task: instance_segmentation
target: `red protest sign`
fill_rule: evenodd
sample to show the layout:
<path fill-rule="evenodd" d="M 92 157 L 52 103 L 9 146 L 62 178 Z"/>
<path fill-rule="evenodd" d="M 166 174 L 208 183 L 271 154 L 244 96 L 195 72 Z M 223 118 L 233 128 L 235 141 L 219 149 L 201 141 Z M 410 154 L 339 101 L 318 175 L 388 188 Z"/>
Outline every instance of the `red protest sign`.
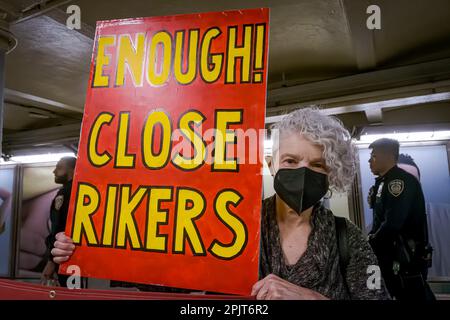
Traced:
<path fill-rule="evenodd" d="M 98 22 L 85 109 L 66 231 L 78 247 L 71 259 L 60 268 L 64 273 L 71 264 L 79 266 L 83 276 L 227 293 L 248 294 L 258 275 L 259 241 L 266 86 L 268 29 L 268 8 L 211 13 L 106 21 Z"/>

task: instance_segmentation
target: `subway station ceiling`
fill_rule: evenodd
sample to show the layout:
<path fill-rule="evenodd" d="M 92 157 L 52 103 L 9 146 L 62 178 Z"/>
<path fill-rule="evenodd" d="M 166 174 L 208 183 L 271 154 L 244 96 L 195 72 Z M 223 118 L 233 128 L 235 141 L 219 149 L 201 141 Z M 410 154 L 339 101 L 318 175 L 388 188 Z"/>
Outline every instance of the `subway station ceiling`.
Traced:
<path fill-rule="evenodd" d="M 335 0 L 211 1 L 101 0 L 60 1 L 56 0 L 0 0 L 0 12 L 9 23 L 9 29 L 18 40 L 17 47 L 6 56 L 4 128 L 3 152 L 11 154 L 25 152 L 31 148 L 52 149 L 76 148 L 86 93 L 96 21 L 101 20 L 266 7 L 271 9 L 270 24 L 267 123 L 276 121 L 277 116 L 304 105 L 319 104 L 330 114 L 338 116 L 351 131 L 358 132 L 368 128 L 450 128 L 450 23 L 450 2 L 446 0 L 375 0 Z M 81 8 L 81 30 L 71 30 L 66 27 L 67 14 L 65 9 L 73 3 Z M 369 30 L 366 25 L 367 6 L 377 4 L 381 10 L 381 30 Z"/>

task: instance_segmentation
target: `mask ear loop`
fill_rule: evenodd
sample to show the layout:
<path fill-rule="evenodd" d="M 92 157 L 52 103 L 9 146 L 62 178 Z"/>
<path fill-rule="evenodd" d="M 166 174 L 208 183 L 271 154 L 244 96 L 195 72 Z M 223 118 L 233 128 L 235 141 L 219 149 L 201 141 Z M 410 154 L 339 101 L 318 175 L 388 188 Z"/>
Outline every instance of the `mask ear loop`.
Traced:
<path fill-rule="evenodd" d="M 302 193 L 302 194 L 300 198 L 299 199 L 299 208 L 300 212 L 297 212 L 299 216 L 301 214 L 302 210 L 303 202 L 304 186 L 304 182 L 305 176 L 303 175 L 305 174 L 301 175 L 301 178 L 299 182 L 302 188 L 301 187 Z"/>
<path fill-rule="evenodd" d="M 329 187 L 328 190 L 324 197 L 323 198 L 328 200 L 331 199 L 331 198 L 333 194 L 333 192 Z M 329 197 L 328 195 L 329 193 Z"/>

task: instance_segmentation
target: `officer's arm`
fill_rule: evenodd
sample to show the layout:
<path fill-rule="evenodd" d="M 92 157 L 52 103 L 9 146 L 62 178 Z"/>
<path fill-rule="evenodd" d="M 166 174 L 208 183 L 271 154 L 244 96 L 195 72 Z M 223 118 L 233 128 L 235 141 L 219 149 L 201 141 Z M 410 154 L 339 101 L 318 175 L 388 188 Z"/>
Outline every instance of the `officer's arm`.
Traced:
<path fill-rule="evenodd" d="M 379 229 L 381 222 L 380 218 L 378 214 L 374 214 L 373 217 L 372 227 L 369 233 L 369 235 L 371 235 L 375 234 L 378 229 Z"/>
<path fill-rule="evenodd" d="M 55 235 L 55 237 L 57 233 L 65 231 L 66 223 L 68 212 L 70 200 L 70 193 L 65 193 L 63 203 L 60 209 L 59 214 L 59 218 L 57 222 Z"/>
<path fill-rule="evenodd" d="M 381 223 L 380 227 L 373 237 L 376 243 L 379 239 L 386 239 L 394 237 L 403 226 L 413 205 L 415 198 L 417 195 L 417 187 L 413 182 L 403 181 L 403 190 L 398 194 L 389 190 L 389 184 L 387 187 L 388 189 L 386 193 L 385 204 L 385 220 Z"/>
<path fill-rule="evenodd" d="M 367 201 L 370 208 L 373 209 L 375 200 L 375 194 L 376 192 L 375 185 L 374 185 L 370 187 L 369 192 L 367 197 Z M 377 216 L 374 215 L 371 229 L 369 233 L 367 234 L 371 235 L 375 233 L 379 225 L 379 223 L 377 223 Z"/>
<path fill-rule="evenodd" d="M 58 216 L 56 220 L 55 225 L 56 226 L 52 227 L 52 231 L 48 237 L 47 240 L 48 253 L 50 257 L 51 255 L 51 251 L 54 247 L 54 243 L 56 240 L 56 235 L 57 233 L 65 231 L 65 229 L 70 198 L 65 192 L 63 195 L 64 196 L 62 205 L 58 213 Z"/>

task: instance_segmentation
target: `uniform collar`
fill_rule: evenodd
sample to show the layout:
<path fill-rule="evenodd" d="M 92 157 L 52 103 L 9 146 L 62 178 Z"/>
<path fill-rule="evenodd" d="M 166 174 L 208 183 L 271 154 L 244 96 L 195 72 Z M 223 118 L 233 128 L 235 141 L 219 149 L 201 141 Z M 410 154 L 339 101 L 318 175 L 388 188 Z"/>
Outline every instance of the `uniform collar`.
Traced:
<path fill-rule="evenodd" d="M 64 184 L 63 184 L 62 188 L 71 188 L 73 180 L 73 179 L 69 181 Z"/>
<path fill-rule="evenodd" d="M 387 171 L 383 177 L 387 177 L 386 178 L 393 174 L 398 169 L 397 165 L 394 165 L 391 169 Z"/>
<path fill-rule="evenodd" d="M 377 182 L 382 181 L 387 178 L 394 173 L 398 169 L 397 165 L 395 165 L 390 169 L 382 176 L 380 176 L 375 179 L 376 181 Z"/>

